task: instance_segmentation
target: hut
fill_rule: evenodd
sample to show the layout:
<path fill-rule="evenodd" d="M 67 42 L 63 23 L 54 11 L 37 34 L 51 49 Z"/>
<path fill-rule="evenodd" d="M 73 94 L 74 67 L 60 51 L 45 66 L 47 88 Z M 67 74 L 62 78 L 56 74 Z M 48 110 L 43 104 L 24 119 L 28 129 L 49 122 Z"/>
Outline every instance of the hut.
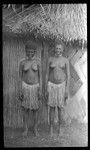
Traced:
<path fill-rule="evenodd" d="M 41 88 L 43 95 L 43 109 L 41 110 L 39 122 L 45 122 L 49 121 L 48 118 L 48 109 L 45 100 L 44 94 L 46 89 L 47 81 L 47 73 L 48 59 L 49 55 L 54 55 L 54 45 L 57 40 L 63 41 L 65 45 L 65 49 L 64 54 L 70 61 L 70 70 L 71 74 L 70 81 L 70 97 L 65 107 L 65 111 L 63 117 L 66 121 L 75 118 L 81 121 L 87 121 L 87 98 L 85 97 L 85 93 L 87 96 L 86 76 L 80 68 L 81 64 L 85 61 L 86 63 L 87 57 L 86 55 L 87 51 L 87 4 L 40 4 L 26 5 L 28 6 L 22 5 L 19 6 L 10 4 L 8 6 L 4 4 L 3 8 L 3 82 L 4 114 L 4 126 L 22 127 L 23 125 L 22 115 L 20 107 L 20 103 L 18 95 L 19 95 L 19 81 L 20 83 L 19 74 L 19 62 L 26 57 L 25 54 L 25 44 L 28 40 L 32 44 L 36 46 L 37 51 L 36 56 L 41 60 L 42 76 L 42 81 Z"/>

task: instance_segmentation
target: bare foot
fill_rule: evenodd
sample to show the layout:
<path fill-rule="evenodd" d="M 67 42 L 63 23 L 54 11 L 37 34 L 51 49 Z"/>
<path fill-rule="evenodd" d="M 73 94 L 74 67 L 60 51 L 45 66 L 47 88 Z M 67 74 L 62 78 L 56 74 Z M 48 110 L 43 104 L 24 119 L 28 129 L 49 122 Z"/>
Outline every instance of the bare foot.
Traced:
<path fill-rule="evenodd" d="M 51 138 L 55 136 L 54 135 L 53 133 L 50 133 L 50 136 Z"/>
<path fill-rule="evenodd" d="M 54 137 L 53 128 L 51 126 L 50 133 L 50 137 Z"/>
<path fill-rule="evenodd" d="M 12 133 L 11 138 L 14 138 L 14 135 Z"/>
<path fill-rule="evenodd" d="M 26 129 L 23 133 L 23 135 L 25 138 L 28 134 L 28 131 Z"/>
<path fill-rule="evenodd" d="M 60 128 L 59 133 L 59 137 L 62 136 L 63 136 L 63 131 L 64 133 L 63 129 Z"/>
<path fill-rule="evenodd" d="M 34 133 L 37 138 L 39 135 L 38 131 L 36 130 L 35 129 Z"/>

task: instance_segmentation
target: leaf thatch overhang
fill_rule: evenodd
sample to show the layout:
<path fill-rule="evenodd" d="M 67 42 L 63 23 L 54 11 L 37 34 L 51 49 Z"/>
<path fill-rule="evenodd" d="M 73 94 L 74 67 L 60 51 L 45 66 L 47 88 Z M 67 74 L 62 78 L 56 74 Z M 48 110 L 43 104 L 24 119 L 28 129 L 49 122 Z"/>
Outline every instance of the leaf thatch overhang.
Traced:
<path fill-rule="evenodd" d="M 87 5 L 85 4 L 43 4 L 45 5 L 39 4 L 41 5 L 35 6 L 36 5 L 31 6 L 27 9 L 13 16 L 4 18 L 3 21 L 3 32 L 5 33 L 9 33 L 13 34 L 17 36 L 26 37 L 24 36 L 29 36 L 33 35 L 35 38 L 48 39 L 52 41 L 56 41 L 61 40 L 68 45 L 68 44 L 72 44 L 72 45 L 76 43 L 83 46 L 87 45 Z"/>

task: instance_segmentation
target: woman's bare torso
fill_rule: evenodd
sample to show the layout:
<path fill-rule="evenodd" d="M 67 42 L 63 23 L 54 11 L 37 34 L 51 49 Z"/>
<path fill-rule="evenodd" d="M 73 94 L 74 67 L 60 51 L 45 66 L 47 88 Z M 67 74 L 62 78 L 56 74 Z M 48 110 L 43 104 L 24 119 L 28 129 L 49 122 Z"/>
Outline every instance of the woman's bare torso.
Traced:
<path fill-rule="evenodd" d="M 39 83 L 39 78 L 38 69 L 38 65 L 36 61 L 26 61 L 23 66 L 22 75 L 22 80 L 26 83 L 31 85 Z"/>
<path fill-rule="evenodd" d="M 59 84 L 65 81 L 66 79 L 66 75 L 65 62 L 65 58 L 61 56 L 58 58 L 51 58 L 49 68 L 49 81 L 56 84 Z"/>

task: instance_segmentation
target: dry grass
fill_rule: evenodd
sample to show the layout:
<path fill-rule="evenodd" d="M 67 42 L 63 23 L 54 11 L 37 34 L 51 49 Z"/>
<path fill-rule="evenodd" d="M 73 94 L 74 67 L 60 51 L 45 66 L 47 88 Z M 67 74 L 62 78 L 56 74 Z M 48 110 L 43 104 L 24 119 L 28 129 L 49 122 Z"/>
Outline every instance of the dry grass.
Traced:
<path fill-rule="evenodd" d="M 53 39 L 54 38 L 62 39 L 66 41 L 70 41 L 76 39 L 77 41 L 77 39 L 81 40 L 82 39 L 86 41 L 87 41 L 87 8 L 86 4 L 57 4 L 47 5 L 47 4 L 44 6 L 40 5 L 40 7 L 34 7 L 33 10 L 29 10 L 25 12 L 23 12 L 19 15 L 17 15 L 14 17 L 8 20 L 5 24 L 6 28 L 8 25 L 8 29 L 12 29 L 10 30 L 14 33 L 28 33 L 35 32 L 36 36 L 43 35 L 41 36 L 46 37 L 48 36 Z"/>

